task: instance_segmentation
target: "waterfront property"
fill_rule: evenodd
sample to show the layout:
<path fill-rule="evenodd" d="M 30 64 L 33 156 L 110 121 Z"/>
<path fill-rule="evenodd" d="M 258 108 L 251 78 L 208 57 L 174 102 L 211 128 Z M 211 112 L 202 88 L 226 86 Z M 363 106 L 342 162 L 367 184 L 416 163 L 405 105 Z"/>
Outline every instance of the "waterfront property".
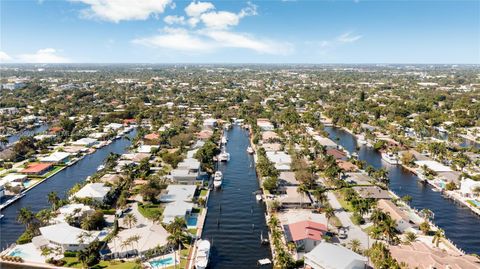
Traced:
<path fill-rule="evenodd" d="M 303 221 L 295 222 L 284 226 L 284 231 L 287 242 L 293 242 L 295 245 L 298 252 L 309 252 L 323 240 L 323 236 L 327 233 L 327 227 L 323 224 L 314 221 L 306 220 Z"/>
<path fill-rule="evenodd" d="M 89 198 L 94 200 L 98 202 L 104 202 L 107 196 L 107 195 L 111 188 L 104 185 L 104 183 L 89 183 L 84 186 L 77 192 L 74 195 L 75 198 L 79 198 L 81 199 L 85 198 Z"/>
<path fill-rule="evenodd" d="M 40 227 L 40 231 L 41 235 L 33 238 L 32 241 L 35 246 L 40 249 L 41 248 L 50 245 L 57 246 L 61 248 L 63 252 L 66 251 L 76 251 L 81 250 L 88 246 L 92 242 L 98 238 L 100 232 L 94 231 L 86 231 L 82 229 L 75 227 L 71 226 L 67 223 L 61 222 L 61 223 Z"/>
<path fill-rule="evenodd" d="M 367 258 L 356 253 L 340 245 L 325 242 L 321 242 L 311 251 L 305 255 L 305 267 L 309 269 L 328 269 L 332 268 L 339 269 L 364 269 L 366 265 Z"/>
<path fill-rule="evenodd" d="M 54 163 L 51 163 L 45 162 L 43 163 L 32 163 L 28 164 L 26 168 L 20 171 L 20 173 L 26 174 L 29 175 L 42 175 L 53 169 L 54 165 Z"/>

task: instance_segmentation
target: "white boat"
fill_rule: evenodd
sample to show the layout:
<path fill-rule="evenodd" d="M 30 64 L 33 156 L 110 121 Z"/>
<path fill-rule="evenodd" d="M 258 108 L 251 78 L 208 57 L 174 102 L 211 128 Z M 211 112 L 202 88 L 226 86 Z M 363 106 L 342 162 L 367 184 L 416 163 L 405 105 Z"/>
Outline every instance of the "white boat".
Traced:
<path fill-rule="evenodd" d="M 227 144 L 228 140 L 226 136 L 222 136 L 221 141 L 222 144 Z"/>
<path fill-rule="evenodd" d="M 196 269 L 204 269 L 208 266 L 210 250 L 210 242 L 207 240 L 199 240 L 197 243 L 197 249 L 194 262 L 195 266 Z"/>
<path fill-rule="evenodd" d="M 97 168 L 97 171 L 101 171 L 102 170 L 106 167 L 102 164 L 103 165 L 99 165 Z"/>
<path fill-rule="evenodd" d="M 262 201 L 263 198 L 261 194 L 256 194 L 256 200 L 258 201 Z"/>
<path fill-rule="evenodd" d="M 226 152 L 223 152 L 219 154 L 219 161 L 226 162 L 230 160 L 230 154 Z"/>
<path fill-rule="evenodd" d="M 249 146 L 247 149 L 247 151 L 249 154 L 253 154 L 254 152 L 253 148 Z"/>
<path fill-rule="evenodd" d="M 0 220 L 5 216 L 2 214 L 0 214 Z"/>
<path fill-rule="evenodd" d="M 366 145 L 367 143 L 367 141 L 365 139 L 361 138 L 360 137 L 357 141 L 358 144 L 362 145 Z"/>
<path fill-rule="evenodd" d="M 213 183 L 215 188 L 219 188 L 222 184 L 223 179 L 223 175 L 221 171 L 216 171 L 214 175 L 214 179 Z"/>
<path fill-rule="evenodd" d="M 394 165 L 395 165 L 399 164 L 399 160 L 397 155 L 390 152 L 381 152 L 382 160 L 383 160 L 388 163 Z"/>

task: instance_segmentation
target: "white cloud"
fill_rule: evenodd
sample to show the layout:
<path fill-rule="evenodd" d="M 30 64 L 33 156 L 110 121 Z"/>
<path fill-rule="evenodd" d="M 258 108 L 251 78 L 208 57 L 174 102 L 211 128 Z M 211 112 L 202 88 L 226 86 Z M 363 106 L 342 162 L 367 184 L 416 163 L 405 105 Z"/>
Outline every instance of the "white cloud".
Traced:
<path fill-rule="evenodd" d="M 201 15 L 201 14 L 214 9 L 215 8 L 213 4 L 210 2 L 203 2 L 200 1 L 196 2 L 192 2 L 185 8 L 185 12 L 188 16 L 193 17 L 197 17 Z"/>
<path fill-rule="evenodd" d="M 70 62 L 70 60 L 69 59 L 62 56 L 57 55 L 57 51 L 55 49 L 51 48 L 44 48 L 46 49 L 41 49 L 36 52 L 37 53 L 31 54 L 23 54 L 18 56 L 19 62 L 34 63 L 63 63 Z"/>
<path fill-rule="evenodd" d="M 210 28 L 221 29 L 225 29 L 229 27 L 238 25 L 241 18 L 248 16 L 252 16 L 257 15 L 257 7 L 249 2 L 248 7 L 244 8 L 238 13 L 234 13 L 226 11 L 213 11 L 201 14 L 200 18 L 206 27 Z"/>
<path fill-rule="evenodd" d="M 171 15 L 164 17 L 164 22 L 170 25 L 175 24 L 180 24 L 182 25 L 186 23 L 185 20 L 186 19 L 182 16 Z"/>
<path fill-rule="evenodd" d="M 118 23 L 123 20 L 146 20 L 152 15 L 157 15 L 163 13 L 168 5 L 172 3 L 171 0 L 69 0 L 73 2 L 80 2 L 89 5 L 89 8 L 83 9 L 81 13 L 85 18 L 95 18 Z"/>
<path fill-rule="evenodd" d="M 171 49 L 175 50 L 186 51 L 210 51 L 213 47 L 209 43 L 193 35 L 189 34 L 187 30 L 178 28 L 165 28 L 163 34 L 153 36 L 145 38 L 136 39 L 131 42 L 142 45 L 150 47 Z"/>
<path fill-rule="evenodd" d="M 343 34 L 338 37 L 337 36 L 337 41 L 341 42 L 342 43 L 351 43 L 356 41 L 362 38 L 362 36 L 360 35 L 353 35 L 352 32 L 348 32 Z"/>
<path fill-rule="evenodd" d="M 2 51 L 0 51 L 0 61 L 3 62 L 8 61 L 12 59 L 8 54 Z"/>
<path fill-rule="evenodd" d="M 292 44 L 271 41 L 269 40 L 260 40 L 250 35 L 222 30 L 214 30 L 206 29 L 197 31 L 189 30 L 182 28 L 164 28 L 162 34 L 144 38 L 132 40 L 133 43 L 155 48 L 159 48 L 190 52 L 211 52 L 217 49 L 226 48 L 236 48 L 252 50 L 259 53 L 266 54 L 284 55 L 290 53 L 293 49 Z"/>

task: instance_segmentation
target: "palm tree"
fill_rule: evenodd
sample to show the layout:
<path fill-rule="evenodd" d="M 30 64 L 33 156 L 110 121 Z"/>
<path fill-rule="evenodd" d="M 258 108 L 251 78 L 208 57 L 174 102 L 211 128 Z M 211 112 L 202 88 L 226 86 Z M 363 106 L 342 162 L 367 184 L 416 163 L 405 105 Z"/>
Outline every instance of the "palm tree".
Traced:
<path fill-rule="evenodd" d="M 440 228 L 438 228 L 435 233 L 433 237 L 432 243 L 434 243 L 438 248 L 440 241 L 441 243 L 442 238 L 446 237 L 445 236 L 444 230 Z"/>
<path fill-rule="evenodd" d="M 17 217 L 17 221 L 25 225 L 27 229 L 30 227 L 31 227 L 32 223 L 35 218 L 34 213 L 28 208 L 24 208 L 26 207 L 22 208 L 21 208 Z"/>
<path fill-rule="evenodd" d="M 328 198 L 325 192 L 326 192 L 325 188 L 321 187 L 317 187 L 313 192 L 314 197 L 315 197 L 318 202 L 319 203 L 323 206 L 328 200 Z"/>
<path fill-rule="evenodd" d="M 177 231 L 182 231 L 186 228 L 186 224 L 185 219 L 179 217 L 175 217 L 174 221 L 167 225 L 166 229 L 171 233 L 173 233 Z"/>
<path fill-rule="evenodd" d="M 387 219 L 382 222 L 380 226 L 384 236 L 386 237 L 388 243 L 390 244 L 394 241 L 395 241 L 397 237 L 396 232 L 396 221 L 389 217 Z"/>
<path fill-rule="evenodd" d="M 329 229 L 328 227 L 330 219 L 335 216 L 335 212 L 333 208 L 329 205 L 330 206 L 325 207 L 324 212 L 325 212 L 325 216 L 327 219 L 327 230 Z"/>
<path fill-rule="evenodd" d="M 421 212 L 423 216 L 425 221 L 429 220 L 433 218 L 433 212 L 429 209 L 427 208 L 425 208 L 421 210 Z"/>
<path fill-rule="evenodd" d="M 300 194 L 302 198 L 301 203 L 302 208 L 303 206 L 303 199 L 306 193 L 307 195 L 308 191 L 308 187 L 304 184 L 303 183 L 301 184 L 297 187 L 297 193 L 299 193 Z"/>
<path fill-rule="evenodd" d="M 277 219 L 275 216 L 271 216 L 268 222 L 269 225 L 272 230 L 277 227 L 278 227 L 279 223 L 278 217 Z"/>
<path fill-rule="evenodd" d="M 128 226 L 130 227 L 128 228 L 132 228 L 132 226 L 136 225 L 137 221 L 137 220 L 136 216 L 131 213 L 127 214 L 126 214 L 124 218 L 124 223 Z"/>
<path fill-rule="evenodd" d="M 383 221 L 387 218 L 387 215 L 385 213 L 378 209 L 374 209 L 371 214 L 370 216 L 370 220 L 372 221 L 374 225 L 377 225 Z"/>
<path fill-rule="evenodd" d="M 77 252 L 77 258 L 80 262 L 82 264 L 82 268 L 88 268 L 88 264 L 87 264 L 89 257 L 89 253 L 85 250 L 81 250 Z"/>
<path fill-rule="evenodd" d="M 48 197 L 48 201 L 52 206 L 53 211 L 56 211 L 56 209 L 60 200 L 60 199 L 57 194 L 57 192 L 53 191 L 49 193 L 47 197 Z"/>
<path fill-rule="evenodd" d="M 417 237 L 416 234 L 410 231 L 405 234 L 405 243 L 409 244 L 416 241 Z"/>
<path fill-rule="evenodd" d="M 349 241 L 351 242 L 348 242 L 347 246 L 353 251 L 360 254 L 362 252 L 361 247 L 361 242 L 357 239 L 353 239 L 351 240 Z"/>

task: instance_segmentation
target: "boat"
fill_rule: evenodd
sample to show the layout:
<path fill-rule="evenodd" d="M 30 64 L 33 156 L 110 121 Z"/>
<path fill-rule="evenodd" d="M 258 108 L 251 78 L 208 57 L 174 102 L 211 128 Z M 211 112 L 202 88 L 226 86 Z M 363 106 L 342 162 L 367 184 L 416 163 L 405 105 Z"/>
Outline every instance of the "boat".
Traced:
<path fill-rule="evenodd" d="M 225 152 L 220 153 L 219 156 L 219 161 L 224 162 L 226 162 L 230 160 L 230 154 L 224 151 Z"/>
<path fill-rule="evenodd" d="M 262 245 L 266 245 L 269 244 L 269 240 L 268 237 L 266 238 L 263 237 L 263 230 L 261 233 L 260 240 Z"/>
<path fill-rule="evenodd" d="M 5 216 L 2 214 L 0 214 L 0 220 Z"/>
<path fill-rule="evenodd" d="M 350 155 L 353 157 L 358 158 L 359 156 L 357 152 L 354 152 Z"/>
<path fill-rule="evenodd" d="M 219 188 L 222 184 L 223 179 L 223 175 L 221 171 L 216 171 L 214 175 L 214 179 L 213 183 L 215 188 Z"/>
<path fill-rule="evenodd" d="M 253 148 L 249 146 L 247 149 L 247 151 L 249 154 L 253 154 L 254 152 Z"/>
<path fill-rule="evenodd" d="M 199 240 L 197 243 L 197 249 L 194 262 L 195 266 L 196 269 L 204 269 L 208 266 L 210 250 L 210 242 L 207 240 Z"/>
<path fill-rule="evenodd" d="M 222 144 L 227 144 L 228 140 L 226 136 L 222 136 L 221 141 Z"/>
<path fill-rule="evenodd" d="M 395 165 L 399 164 L 399 160 L 397 155 L 393 153 L 389 152 L 382 152 L 381 154 L 382 160 L 390 164 Z"/>
<path fill-rule="evenodd" d="M 362 145 L 366 145 L 367 143 L 367 141 L 365 139 L 361 138 L 360 137 L 357 141 L 358 144 Z"/>
<path fill-rule="evenodd" d="M 256 194 L 256 200 L 258 201 L 262 201 L 263 198 L 261 194 Z"/>
<path fill-rule="evenodd" d="M 104 169 L 105 167 L 105 165 L 101 164 L 103 165 L 99 165 L 97 168 L 97 171 L 100 171 Z"/>

